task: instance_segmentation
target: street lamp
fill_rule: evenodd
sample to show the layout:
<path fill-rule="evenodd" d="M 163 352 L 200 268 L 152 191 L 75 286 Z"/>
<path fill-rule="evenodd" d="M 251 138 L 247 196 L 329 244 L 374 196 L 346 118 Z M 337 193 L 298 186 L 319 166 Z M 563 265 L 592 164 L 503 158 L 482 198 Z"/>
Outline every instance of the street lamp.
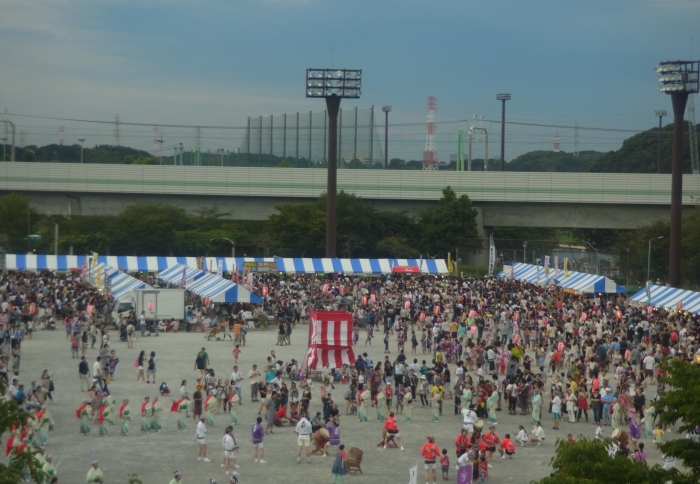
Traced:
<path fill-rule="evenodd" d="M 506 101 L 511 99 L 511 93 L 501 93 L 497 95 L 496 99 L 502 101 L 502 111 L 501 134 L 501 171 L 505 171 L 504 151 L 505 131 L 505 109 Z"/>
<path fill-rule="evenodd" d="M 658 236 L 660 237 L 656 237 L 649 240 L 648 255 L 648 264 L 647 277 L 647 281 L 651 280 L 650 279 L 650 271 L 651 251 L 651 247 L 652 241 L 657 240 L 663 239 L 665 237 L 663 236 Z"/>
<path fill-rule="evenodd" d="M 160 139 L 156 139 L 155 141 L 160 144 L 159 153 L 160 161 L 161 166 L 162 164 L 162 148 L 164 141 L 162 138 Z"/>
<path fill-rule="evenodd" d="M 382 111 L 385 112 L 385 168 L 388 168 L 388 121 L 389 113 L 392 109 L 392 106 L 386 105 L 382 107 Z"/>
<path fill-rule="evenodd" d="M 328 158 L 326 228 L 326 258 L 336 258 L 337 232 L 337 123 L 341 98 L 359 99 L 361 95 L 361 70 L 339 69 L 310 69 L 306 70 L 306 98 L 325 98 L 326 102 L 328 118 Z"/>
<path fill-rule="evenodd" d="M 667 116 L 666 110 L 655 110 L 655 114 L 659 119 L 658 135 L 657 152 L 657 174 L 661 173 L 660 167 L 661 149 L 661 141 L 662 119 L 663 117 Z"/>
<path fill-rule="evenodd" d="M 209 241 L 212 242 L 213 242 L 217 240 L 223 240 L 229 242 L 231 245 L 232 250 L 232 254 L 231 257 L 234 258 L 235 258 L 235 242 L 227 238 L 223 237 L 216 237 L 218 238 L 213 238 Z"/>
<path fill-rule="evenodd" d="M 684 113 L 689 94 L 698 93 L 699 81 L 699 61 L 668 61 L 660 63 L 656 68 L 660 91 L 671 95 L 674 117 L 672 169 L 671 204 L 668 281 L 672 287 L 679 287 L 681 280 L 681 254 L 682 198 Z"/>
<path fill-rule="evenodd" d="M 78 141 L 80 142 L 81 148 L 81 155 L 80 162 L 83 163 L 83 144 L 85 140 L 85 138 L 79 138 Z"/>

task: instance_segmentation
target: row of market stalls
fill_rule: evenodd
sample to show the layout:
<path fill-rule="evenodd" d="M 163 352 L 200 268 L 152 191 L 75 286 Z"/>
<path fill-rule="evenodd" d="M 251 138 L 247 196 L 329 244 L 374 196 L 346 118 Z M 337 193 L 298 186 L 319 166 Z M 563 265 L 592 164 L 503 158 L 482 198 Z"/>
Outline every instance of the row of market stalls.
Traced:
<path fill-rule="evenodd" d="M 118 301 L 129 301 L 131 298 L 131 294 L 134 289 L 151 289 L 150 285 L 138 279 L 118 270 L 118 269 L 103 263 L 98 263 L 89 270 L 90 280 L 94 285 L 101 287 L 109 286 L 109 289 L 113 298 Z"/>
<path fill-rule="evenodd" d="M 207 273 L 206 271 L 190 267 L 183 264 L 178 264 L 159 273 L 157 277 L 161 280 L 170 284 L 177 285 L 181 285 L 187 290 L 214 303 L 228 303 L 232 302 L 251 303 L 261 303 L 262 299 L 242 286 L 213 273 Z"/>
<path fill-rule="evenodd" d="M 406 272 L 436 275 L 449 273 L 445 259 L 401 259 L 397 258 L 377 259 L 304 258 L 285 258 L 277 257 L 263 258 L 241 257 L 234 258 L 226 257 L 170 257 L 148 256 L 107 256 L 99 255 L 98 262 L 118 269 L 123 272 L 160 272 L 175 266 L 180 265 L 216 272 L 221 265 L 221 272 L 242 272 L 246 264 L 261 263 L 274 264 L 275 272 L 290 274 L 315 274 L 332 273 L 377 275 L 395 272 Z M 5 267 L 9 270 L 43 270 L 68 271 L 74 268 L 81 268 L 85 260 L 91 257 L 83 255 L 59 255 L 7 254 Z"/>
<path fill-rule="evenodd" d="M 533 284 L 554 285 L 571 292 L 586 294 L 601 293 L 626 293 L 625 288 L 617 284 L 612 280 L 606 277 L 592 274 L 569 271 L 565 274 L 563 270 L 559 270 L 552 268 L 545 269 L 544 267 L 530 264 L 520 263 L 515 263 L 511 266 L 504 266 L 504 270 L 498 274 L 498 278 L 509 278 L 520 281 L 528 282 Z"/>
<path fill-rule="evenodd" d="M 656 308 L 664 308 L 668 310 L 681 310 L 696 314 L 700 314 L 700 292 L 698 292 L 676 288 L 649 284 L 648 289 L 644 288 L 629 298 L 631 302 L 643 305 L 650 305 Z"/>

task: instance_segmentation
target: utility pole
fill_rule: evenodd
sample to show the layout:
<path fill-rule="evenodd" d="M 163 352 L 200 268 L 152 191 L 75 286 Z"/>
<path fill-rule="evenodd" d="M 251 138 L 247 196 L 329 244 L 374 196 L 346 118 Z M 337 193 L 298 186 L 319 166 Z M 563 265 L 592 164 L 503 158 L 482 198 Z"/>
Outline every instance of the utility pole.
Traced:
<path fill-rule="evenodd" d="M 154 140 L 160 145 L 159 148 L 159 153 L 160 163 L 162 166 L 163 162 L 162 153 L 162 148 L 164 141 L 162 138 Z"/>
<path fill-rule="evenodd" d="M 662 122 L 662 118 L 667 115 L 667 110 L 655 110 L 655 114 L 659 119 L 658 135 L 657 146 L 657 174 L 661 173 L 660 163 L 661 155 L 661 138 Z"/>
<path fill-rule="evenodd" d="M 502 100 L 502 110 L 501 133 L 501 171 L 505 171 L 504 147 L 505 137 L 505 109 L 506 101 L 511 99 L 511 93 L 501 93 L 497 95 L 497 100 Z"/>
<path fill-rule="evenodd" d="M 80 142 L 81 148 L 81 156 L 80 161 L 81 165 L 84 161 L 83 156 L 83 144 L 85 140 L 85 138 L 79 138 L 78 141 Z"/>
<path fill-rule="evenodd" d="M 385 113 L 385 169 L 387 169 L 389 164 L 388 153 L 388 123 L 389 113 L 392 109 L 392 106 L 386 105 L 381 108 Z M 370 162 L 371 164 L 371 159 Z"/>
<path fill-rule="evenodd" d="M 218 149 L 218 151 L 221 156 L 221 167 L 225 166 L 224 165 L 224 155 L 225 149 Z"/>

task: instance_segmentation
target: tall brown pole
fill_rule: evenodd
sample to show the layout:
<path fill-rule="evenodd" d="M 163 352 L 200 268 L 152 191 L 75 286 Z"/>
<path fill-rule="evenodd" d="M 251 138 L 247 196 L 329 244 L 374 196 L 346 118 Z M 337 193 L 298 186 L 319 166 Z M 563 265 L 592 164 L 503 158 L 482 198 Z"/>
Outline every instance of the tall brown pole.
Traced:
<path fill-rule="evenodd" d="M 388 121 L 389 111 L 385 109 L 385 169 L 389 168 L 388 167 L 389 162 L 388 157 Z"/>
<path fill-rule="evenodd" d="M 679 287 L 681 282 L 681 235 L 682 213 L 683 145 L 684 119 L 684 113 L 689 93 L 671 93 L 674 116 L 673 143 L 671 193 L 670 241 L 669 254 L 669 267 L 668 282 L 673 287 Z"/>
<path fill-rule="evenodd" d="M 501 171 L 505 171 L 505 162 L 504 158 L 505 144 L 504 146 L 505 140 L 505 113 L 506 99 L 502 99 L 502 111 L 501 134 Z"/>
<path fill-rule="evenodd" d="M 332 95 L 325 98 L 326 100 L 328 116 L 328 158 L 327 201 L 326 226 L 326 258 L 336 258 L 337 234 L 337 156 L 338 152 L 337 147 L 337 123 L 341 98 L 336 95 Z"/>

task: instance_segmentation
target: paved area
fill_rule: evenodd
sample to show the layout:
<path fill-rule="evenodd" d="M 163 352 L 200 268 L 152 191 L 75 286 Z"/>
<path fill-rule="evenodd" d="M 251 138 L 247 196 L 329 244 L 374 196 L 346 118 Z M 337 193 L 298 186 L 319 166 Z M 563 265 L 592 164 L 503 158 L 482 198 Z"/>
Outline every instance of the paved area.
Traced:
<path fill-rule="evenodd" d="M 224 472 L 220 467 L 222 452 L 220 443 L 224 428 L 230 420 L 227 414 L 218 416 L 209 432 L 210 464 L 198 461 L 194 425 L 178 432 L 175 413 L 164 412 L 162 433 L 139 433 L 140 417 L 135 415 L 130 436 L 120 436 L 119 426 L 113 426 L 108 436 L 99 438 L 97 426 L 93 426 L 93 436 L 81 437 L 75 411 L 85 394 L 81 394 L 77 368 L 79 360 L 71 359 L 70 346 L 63 331 L 40 331 L 23 346 L 20 378 L 26 383 L 39 378 L 44 368 L 53 373 L 56 388 L 54 404 L 49 407 L 56 421 L 55 429 L 49 434 L 48 451 L 60 465 L 58 471 L 61 483 L 84 483 L 90 459 L 98 459 L 105 473 L 107 483 L 127 483 L 127 474 L 136 472 L 145 484 L 169 483 L 174 469 L 182 471 L 184 484 L 207 483 L 213 476 L 219 483 L 226 482 Z M 446 401 L 443 418 L 438 422 L 432 423 L 429 409 L 414 407 L 414 422 L 407 424 L 399 420 L 406 451 L 395 449 L 380 450 L 375 444 L 381 439 L 382 424 L 376 420 L 360 424 L 354 416 L 345 416 L 341 406 L 341 437 L 347 447 L 357 446 L 364 450 L 363 475 L 347 475 L 344 482 L 396 484 L 408 482 L 408 469 L 421 461 L 420 448 L 428 434 L 434 435 L 439 446 L 447 449 L 453 465 L 449 481 L 456 481 L 454 443 L 462 424 Z M 231 342 L 204 341 L 202 333 L 181 333 L 136 339 L 133 350 L 117 340 L 112 345 L 121 360 L 109 389 L 118 401 L 129 397 L 133 409 L 139 409 L 144 397 L 158 395 L 158 385 L 137 383 L 133 363 L 140 350 L 156 351 L 158 360 L 158 382 L 167 382 L 174 393 L 178 392 L 181 380 L 188 379 L 190 391 L 194 391 L 194 360 L 198 349 L 205 345 L 218 377 L 229 377 L 233 361 Z M 241 422 L 234 431 L 242 450 L 239 461 L 240 482 L 280 482 L 329 483 L 333 457 L 313 456 L 311 464 L 296 464 L 296 438 L 292 428 L 275 429 L 275 435 L 265 437 L 266 465 L 253 462 L 250 427 L 258 413 L 258 406 L 251 403 L 247 379 L 243 386 L 244 403 L 239 414 Z M 592 436 L 595 428 L 592 423 L 562 424 L 559 431 L 552 430 L 551 416 L 545 412 L 543 425 L 548 442 L 541 446 L 518 448 L 514 459 L 494 459 L 491 482 L 530 482 L 550 473 L 549 463 L 554 451 L 554 440 L 567 434 Z M 254 331 L 249 333 L 239 361 L 245 375 L 253 364 L 262 365 L 273 348 L 280 360 L 300 359 L 305 355 L 306 326 L 297 327 L 290 346 L 275 347 L 276 335 L 273 331 Z M 508 431 L 514 436 L 520 423 L 531 429 L 530 417 L 511 416 L 500 411 L 497 432 L 501 438 Z M 375 362 L 383 358 L 383 346 L 366 347 L 359 345 L 356 349 L 368 352 Z M 643 439 L 648 445 L 650 466 L 661 461 L 649 439 Z M 319 385 L 315 385 L 311 411 L 321 410 Z M 334 395 L 337 402 L 342 400 L 346 385 L 337 384 Z M 92 364 L 99 350 L 88 351 L 88 361 Z M 420 463 L 418 483 L 424 482 Z M 164 407 L 170 407 L 170 399 L 163 399 Z M 392 340 L 392 356 L 396 345 Z"/>

